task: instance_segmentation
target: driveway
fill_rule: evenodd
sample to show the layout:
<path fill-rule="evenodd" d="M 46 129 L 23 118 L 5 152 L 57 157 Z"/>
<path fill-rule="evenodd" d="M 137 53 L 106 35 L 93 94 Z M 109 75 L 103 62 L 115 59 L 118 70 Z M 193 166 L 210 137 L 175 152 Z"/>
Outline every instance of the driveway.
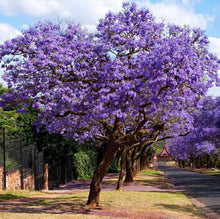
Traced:
<path fill-rule="evenodd" d="M 203 208 L 207 210 L 211 209 L 211 211 L 215 213 L 215 217 L 210 216 L 209 218 L 220 218 L 220 177 L 212 176 L 191 171 L 177 168 L 173 167 L 164 166 L 164 162 L 159 162 L 159 169 L 163 171 L 165 171 L 165 173 L 167 177 L 175 186 L 175 187 L 180 188 L 182 187 L 186 191 L 185 194 L 194 200 L 198 203 L 200 203 L 200 208 L 205 207 Z"/>

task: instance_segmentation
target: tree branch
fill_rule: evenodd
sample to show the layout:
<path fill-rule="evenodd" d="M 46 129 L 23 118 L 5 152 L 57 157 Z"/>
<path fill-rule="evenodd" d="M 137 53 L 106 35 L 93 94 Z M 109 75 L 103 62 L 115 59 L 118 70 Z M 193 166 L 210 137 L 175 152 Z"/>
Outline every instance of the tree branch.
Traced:
<path fill-rule="evenodd" d="M 57 114 L 56 116 L 55 114 L 55 117 L 60 118 L 67 117 L 65 116 L 72 115 L 83 116 L 87 114 L 82 112 L 76 112 L 68 111 L 66 112 L 62 115 Z"/>

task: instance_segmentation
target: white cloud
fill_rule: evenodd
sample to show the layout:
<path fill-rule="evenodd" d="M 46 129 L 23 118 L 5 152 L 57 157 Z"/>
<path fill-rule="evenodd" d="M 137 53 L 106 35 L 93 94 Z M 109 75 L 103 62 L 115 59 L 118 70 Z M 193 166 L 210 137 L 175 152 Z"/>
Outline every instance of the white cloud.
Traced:
<path fill-rule="evenodd" d="M 27 15 L 36 17 L 42 19 L 57 19 L 55 18 L 63 19 L 65 18 L 74 20 L 75 22 L 90 26 L 97 24 L 99 19 L 103 17 L 109 10 L 115 11 L 119 11 L 122 5 L 123 0 L 116 0 L 118 1 L 112 0 L 21 0 L 17 1 L 11 0 L 0 0 L 0 12 L 7 15 L 14 15 L 19 13 L 23 13 Z"/>
<path fill-rule="evenodd" d="M 210 37 L 209 36 L 210 46 L 209 44 L 210 51 L 216 55 L 217 55 L 217 56 L 220 60 L 220 38 Z"/>
<path fill-rule="evenodd" d="M 209 38 L 210 43 L 209 48 L 209 50 L 216 55 L 217 55 L 217 56 L 220 60 L 220 38 L 210 37 Z M 208 94 L 215 97 L 220 96 L 220 87 L 212 86 L 214 87 L 210 88 Z M 219 79 L 220 77 L 220 71 L 219 73 Z"/>
<path fill-rule="evenodd" d="M 7 40 L 12 39 L 14 37 L 15 37 L 21 33 L 16 29 L 10 25 L 6 23 L 1 23 L 0 21 L 0 43 L 2 43 Z"/>
<path fill-rule="evenodd" d="M 220 96 L 220 87 L 213 86 L 213 87 L 209 89 L 208 94 L 209 95 L 213 97 L 215 97 Z"/>
<path fill-rule="evenodd" d="M 1 12 L 7 15 L 14 15 L 20 12 L 34 16 L 38 16 L 50 14 L 50 13 L 55 11 L 55 10 L 59 9 L 60 5 L 60 2 L 55 0 L 47 0 L 49 1 L 43 0 L 21 0 L 17 1 L 11 0 L 4 1 L 6 0 L 1 0 L 0 3 L 0 8 Z"/>
<path fill-rule="evenodd" d="M 163 18 L 166 23 L 172 23 L 183 26 L 184 25 L 189 25 L 193 27 L 199 27 L 203 29 L 205 29 L 210 21 L 212 21 L 214 18 L 211 16 L 200 14 L 196 14 L 194 10 L 193 9 L 193 5 L 195 4 L 196 0 L 195 1 L 183 0 L 182 1 L 183 4 L 179 4 L 179 2 L 174 0 L 173 1 L 169 1 L 165 0 L 154 4 L 148 0 L 142 2 L 141 5 L 150 9 L 154 16 L 163 20 Z"/>
<path fill-rule="evenodd" d="M 61 19 L 70 19 L 76 22 L 81 24 L 89 30 L 93 31 L 98 23 L 98 20 L 104 16 L 109 10 L 115 11 L 119 11 L 122 5 L 123 0 L 60 0 L 5 0 L 0 0 L 0 13 L 10 16 L 21 14 L 29 15 L 31 17 L 35 17 L 41 20 L 57 20 L 57 18 Z M 0 22 L 0 44 L 7 40 L 11 39 L 21 33 L 15 28 L 8 24 Z M 24 23 L 22 26 L 22 29 L 27 29 L 28 25 Z M 3 82 L 1 78 L 2 72 L 0 69 L 0 83 Z"/>
<path fill-rule="evenodd" d="M 115 11 L 119 11 L 121 8 L 123 0 L 17 0 L 19 1 L 11 0 L 0 0 L 0 13 L 8 15 L 15 15 L 20 13 L 24 14 L 44 20 L 53 19 L 53 20 L 58 18 L 62 20 L 62 19 L 66 18 L 71 19 L 76 22 L 88 27 L 93 30 L 99 19 L 103 17 L 109 10 Z M 153 3 L 149 0 L 139 1 L 141 0 L 133 0 L 143 7 L 149 8 L 154 15 L 155 16 L 161 19 L 165 19 L 166 22 L 184 25 L 184 24 L 199 27 L 205 29 L 209 22 L 213 20 L 213 17 L 207 15 L 197 14 L 194 11 L 193 7 L 195 3 L 201 0 L 164 0 L 159 3 Z"/>
<path fill-rule="evenodd" d="M 4 43 L 4 41 L 9 40 L 17 36 L 17 35 L 21 34 L 18 30 L 8 24 L 4 23 L 1 23 L 0 21 L 0 44 Z M 3 81 L 2 77 L 3 73 L 1 68 L 0 71 L 0 83 L 4 85 L 6 88 L 6 82 Z"/>

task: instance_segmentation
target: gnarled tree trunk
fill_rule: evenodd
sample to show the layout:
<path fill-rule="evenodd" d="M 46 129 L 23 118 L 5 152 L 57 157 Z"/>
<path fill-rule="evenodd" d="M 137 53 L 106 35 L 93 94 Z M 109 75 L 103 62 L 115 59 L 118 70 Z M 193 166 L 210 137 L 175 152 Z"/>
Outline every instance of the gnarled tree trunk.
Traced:
<path fill-rule="evenodd" d="M 133 171 L 133 176 L 136 176 L 140 171 L 140 158 L 136 158 L 138 159 L 134 159 L 132 163 L 133 169 L 132 167 Z"/>
<path fill-rule="evenodd" d="M 122 186 L 125 178 L 126 172 L 126 151 L 124 147 L 121 152 L 120 168 L 120 171 L 118 180 L 116 190 L 122 191 L 120 190 L 122 190 Z"/>
<path fill-rule="evenodd" d="M 101 188 L 103 179 L 110 167 L 114 159 L 116 153 L 118 149 L 118 145 L 114 144 L 113 142 L 109 142 L 109 143 L 105 152 L 103 159 L 97 167 L 94 172 L 92 180 L 90 186 L 90 191 L 87 204 L 88 205 L 92 207 L 94 207 L 98 206 L 100 197 Z"/>
<path fill-rule="evenodd" d="M 126 173 L 125 182 L 133 182 L 133 169 L 131 155 L 132 152 L 130 151 L 128 151 L 126 157 Z"/>

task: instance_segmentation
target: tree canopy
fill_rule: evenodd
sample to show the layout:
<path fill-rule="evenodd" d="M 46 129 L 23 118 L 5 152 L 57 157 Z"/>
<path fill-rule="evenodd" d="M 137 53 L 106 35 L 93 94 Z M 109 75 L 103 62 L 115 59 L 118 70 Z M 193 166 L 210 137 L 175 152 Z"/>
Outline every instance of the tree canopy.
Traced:
<path fill-rule="evenodd" d="M 185 161 L 190 160 L 195 160 L 196 158 L 200 158 L 205 155 L 217 155 L 218 151 L 218 148 L 220 148 L 220 138 L 219 140 L 220 128 L 219 124 L 220 118 L 220 98 L 213 99 L 207 96 L 203 101 L 203 106 L 201 110 L 200 108 L 200 113 L 195 116 L 194 128 L 192 132 L 186 136 L 182 137 L 178 137 L 170 141 L 169 146 L 169 150 L 174 158 Z"/>
<path fill-rule="evenodd" d="M 177 135 L 188 131 L 192 128 L 193 118 L 192 114 L 201 106 L 201 98 L 218 78 L 219 59 L 208 51 L 208 37 L 199 29 L 193 29 L 189 27 L 181 27 L 174 25 L 166 25 L 157 21 L 147 9 L 140 9 L 133 3 L 124 3 L 122 9 L 118 14 L 110 12 L 99 22 L 96 33 L 89 33 L 73 23 L 69 23 L 65 25 L 59 25 L 48 22 L 37 24 L 22 32 L 22 35 L 9 41 L 0 46 L 0 57 L 5 80 L 8 84 L 10 91 L 2 96 L 1 104 L 10 103 L 27 106 L 31 99 L 33 103 L 32 107 L 40 110 L 38 122 L 46 126 L 48 131 L 64 134 L 68 137 L 72 137 L 82 141 L 89 138 L 94 138 L 108 142 L 107 153 L 94 175 L 94 180 L 99 184 L 113 159 L 116 152 L 123 146 L 148 144 L 157 140 L 158 136 L 164 132 Z M 95 199 L 96 205 L 99 199 Z"/>

